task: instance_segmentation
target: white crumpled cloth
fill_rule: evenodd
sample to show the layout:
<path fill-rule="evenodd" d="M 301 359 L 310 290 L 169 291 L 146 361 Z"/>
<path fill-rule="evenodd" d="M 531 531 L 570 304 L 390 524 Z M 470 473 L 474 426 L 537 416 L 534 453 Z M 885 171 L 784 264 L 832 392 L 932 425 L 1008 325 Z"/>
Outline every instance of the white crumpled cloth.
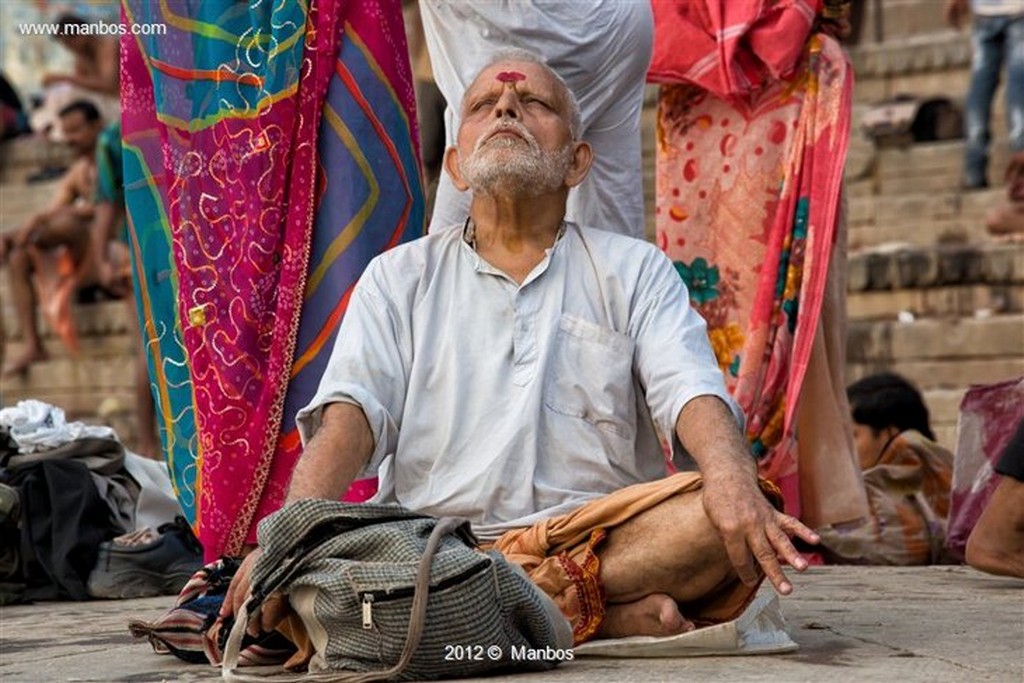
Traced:
<path fill-rule="evenodd" d="M 574 647 L 575 656 L 598 656 L 622 658 L 690 657 L 701 656 L 756 655 L 791 652 L 799 646 L 790 638 L 777 595 L 766 581 L 752 602 L 737 619 L 669 637 L 637 636 L 613 639 L 592 640 Z"/>
<path fill-rule="evenodd" d="M 129 492 L 117 479 L 105 474 L 92 473 L 101 497 L 110 505 L 115 519 L 121 520 L 129 531 L 146 527 L 156 528 L 170 522 L 183 513 L 174 493 L 166 462 L 150 460 L 124 449 L 123 468 L 138 486 L 137 491 Z M 60 447 L 72 441 L 85 438 L 102 438 L 120 442 L 115 431 L 107 426 L 94 426 L 79 422 L 68 422 L 63 409 L 38 400 L 28 399 L 0 411 L 0 426 L 7 427 L 21 454 L 37 453 Z"/>
<path fill-rule="evenodd" d="M 28 399 L 19 402 L 14 406 L 0 410 L 0 426 L 8 427 L 11 438 L 18 444 L 19 453 L 32 453 L 59 447 L 71 441 L 84 438 L 99 438 L 118 439 L 114 430 L 106 426 L 94 426 L 79 422 L 68 422 L 62 409 L 38 400 Z"/>

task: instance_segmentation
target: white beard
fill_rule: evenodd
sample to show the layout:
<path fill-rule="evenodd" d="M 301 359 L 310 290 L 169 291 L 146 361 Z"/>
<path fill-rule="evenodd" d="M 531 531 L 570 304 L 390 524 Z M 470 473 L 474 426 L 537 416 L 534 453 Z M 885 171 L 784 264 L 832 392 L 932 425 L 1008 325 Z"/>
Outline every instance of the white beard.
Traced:
<path fill-rule="evenodd" d="M 473 192 L 494 197 L 505 196 L 531 198 L 561 189 L 564 185 L 566 175 L 573 161 L 573 148 L 570 142 L 559 150 L 551 151 L 542 149 L 534 136 L 520 122 L 501 120 L 494 125 L 479 138 L 471 155 L 458 163 L 463 178 Z M 487 138 L 498 130 L 510 130 L 520 135 L 522 139 L 509 136 Z"/>

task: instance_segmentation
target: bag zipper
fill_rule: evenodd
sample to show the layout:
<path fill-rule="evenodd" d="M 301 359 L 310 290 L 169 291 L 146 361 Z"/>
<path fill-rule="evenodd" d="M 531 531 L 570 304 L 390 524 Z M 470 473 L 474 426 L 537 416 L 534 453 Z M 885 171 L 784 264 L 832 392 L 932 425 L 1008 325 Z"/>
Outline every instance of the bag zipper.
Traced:
<path fill-rule="evenodd" d="M 374 600 L 374 597 L 372 593 L 365 593 L 362 597 L 362 627 L 364 630 L 368 630 L 372 629 L 372 604 Z"/>
<path fill-rule="evenodd" d="M 361 598 L 362 614 L 362 628 L 368 630 L 373 628 L 372 613 L 372 607 L 375 602 L 388 602 L 414 596 L 415 592 L 415 587 L 404 587 L 400 588 L 371 591 L 361 591 L 356 594 Z M 475 575 L 490 568 L 492 561 L 486 558 L 460 573 L 429 587 L 431 592 L 445 589 L 462 582 Z"/>

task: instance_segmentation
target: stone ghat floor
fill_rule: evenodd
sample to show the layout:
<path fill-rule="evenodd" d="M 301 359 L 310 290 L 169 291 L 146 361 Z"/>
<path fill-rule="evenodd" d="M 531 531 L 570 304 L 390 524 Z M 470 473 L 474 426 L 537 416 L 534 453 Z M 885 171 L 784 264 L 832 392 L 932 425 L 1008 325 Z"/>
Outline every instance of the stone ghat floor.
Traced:
<path fill-rule="evenodd" d="M 480 679 L 493 682 L 624 683 L 635 681 L 810 681 L 825 683 L 876 681 L 924 682 L 959 681 L 1024 681 L 1024 581 L 987 576 L 965 567 L 900 568 L 850 567 L 821 567 L 795 577 L 796 593 L 783 601 L 782 608 L 799 651 L 781 655 L 676 659 L 578 659 L 552 672 Z M 41 604 L 0 608 L 0 682 L 65 681 L 141 682 L 174 681 L 215 681 L 220 677 L 218 669 L 185 664 L 169 656 L 155 655 L 145 642 L 132 640 L 125 625 L 128 617 L 154 618 L 171 604 L 171 597 L 134 600 Z"/>

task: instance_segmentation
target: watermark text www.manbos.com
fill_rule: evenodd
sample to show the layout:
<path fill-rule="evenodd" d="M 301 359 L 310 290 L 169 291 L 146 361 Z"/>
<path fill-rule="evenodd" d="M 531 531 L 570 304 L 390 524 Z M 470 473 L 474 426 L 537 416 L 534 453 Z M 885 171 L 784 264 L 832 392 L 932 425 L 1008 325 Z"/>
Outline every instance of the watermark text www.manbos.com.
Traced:
<path fill-rule="evenodd" d="M 29 36 L 49 36 L 56 37 L 87 36 L 158 35 L 165 35 L 168 27 L 163 23 L 112 23 L 106 22 L 78 23 L 40 23 L 18 23 L 17 28 L 19 34 Z"/>

